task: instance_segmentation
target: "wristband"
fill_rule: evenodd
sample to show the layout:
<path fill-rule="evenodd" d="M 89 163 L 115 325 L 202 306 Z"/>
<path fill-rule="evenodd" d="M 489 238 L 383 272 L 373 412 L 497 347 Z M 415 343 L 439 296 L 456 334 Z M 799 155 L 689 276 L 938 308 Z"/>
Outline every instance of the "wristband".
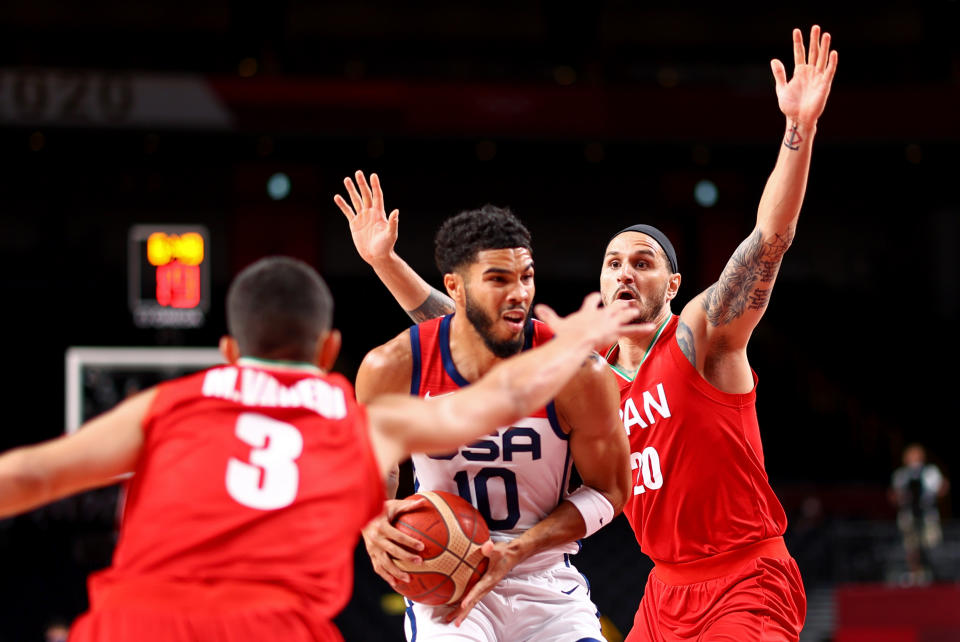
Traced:
<path fill-rule="evenodd" d="M 614 507 L 604 495 L 589 486 L 583 485 L 565 498 L 577 508 L 584 520 L 586 527 L 585 537 L 589 536 L 613 520 L 615 513 Z"/>

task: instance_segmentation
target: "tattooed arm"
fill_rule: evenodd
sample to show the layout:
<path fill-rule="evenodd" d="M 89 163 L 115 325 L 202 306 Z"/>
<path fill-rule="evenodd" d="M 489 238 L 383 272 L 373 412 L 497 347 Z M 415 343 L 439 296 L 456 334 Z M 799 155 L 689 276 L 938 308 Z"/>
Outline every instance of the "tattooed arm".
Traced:
<path fill-rule="evenodd" d="M 372 174 L 368 183 L 362 171 L 356 171 L 356 186 L 349 176 L 343 180 L 352 206 L 338 193 L 333 199 L 347 219 L 355 246 L 362 259 L 368 263 L 404 310 L 416 323 L 454 312 L 454 303 L 447 295 L 432 287 L 423 279 L 396 253 L 394 248 L 398 235 L 399 211 L 395 209 L 387 217 L 384 206 L 382 189 L 377 174 Z"/>
<path fill-rule="evenodd" d="M 805 52 L 802 36 L 798 29 L 793 32 L 795 66 L 793 76 L 788 83 L 783 64 L 778 60 L 771 61 L 779 105 L 786 118 L 786 128 L 776 165 L 766 184 L 758 209 L 756 227 L 734 252 L 717 281 L 689 303 L 681 313 L 681 327 L 678 332 L 685 354 L 710 383 L 727 392 L 746 392 L 752 388 L 753 381 L 746 355 L 746 347 L 753 330 L 765 311 L 783 257 L 793 240 L 807 182 L 813 141 L 818 118 L 823 112 L 837 65 L 837 53 L 830 50 L 830 35 L 815 25 L 811 30 L 809 53 Z"/>

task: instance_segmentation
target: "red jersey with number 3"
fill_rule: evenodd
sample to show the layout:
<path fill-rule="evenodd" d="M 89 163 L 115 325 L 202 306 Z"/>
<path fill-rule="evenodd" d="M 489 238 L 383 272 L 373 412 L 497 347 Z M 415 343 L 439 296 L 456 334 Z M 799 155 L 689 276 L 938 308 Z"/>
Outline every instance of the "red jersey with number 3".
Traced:
<path fill-rule="evenodd" d="M 630 385 L 621 385 L 621 410 L 631 446 L 633 492 L 624 510 L 643 552 L 656 562 L 684 563 L 740 548 L 767 539 L 784 535 L 786 516 L 767 479 L 755 405 L 756 375 L 753 390 L 742 395 L 718 391 L 699 374 L 680 349 L 675 336 L 680 317 L 672 316 L 656 339 Z M 616 359 L 612 350 L 607 359 Z"/>
<path fill-rule="evenodd" d="M 181 585 L 185 602 L 191 602 L 189 585 L 242 587 L 245 607 L 255 613 L 258 591 L 275 607 L 286 591 L 303 619 L 321 624 L 336 615 L 348 601 L 352 588 L 353 555 L 361 527 L 382 510 L 384 487 L 370 444 L 365 410 L 356 403 L 351 385 L 339 374 L 323 374 L 315 368 L 244 359 L 236 365 L 219 367 L 162 384 L 143 424 L 145 439 L 142 457 L 129 486 L 120 535 L 112 566 L 91 580 L 91 602 L 95 610 L 99 599 L 123 604 L 125 587 L 142 585 L 145 579 L 165 587 Z M 179 592 L 163 589 L 168 609 L 176 613 Z"/>

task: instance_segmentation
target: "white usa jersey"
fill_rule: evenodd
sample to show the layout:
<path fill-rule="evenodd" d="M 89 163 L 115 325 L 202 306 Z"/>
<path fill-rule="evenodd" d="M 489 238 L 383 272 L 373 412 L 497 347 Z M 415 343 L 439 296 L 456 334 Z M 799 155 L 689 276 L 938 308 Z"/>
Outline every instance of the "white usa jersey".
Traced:
<path fill-rule="evenodd" d="M 569 437 L 560 427 L 552 402 L 531 415 L 446 455 L 413 455 L 416 489 L 447 491 L 459 495 L 474 505 L 485 519 L 494 541 L 508 540 L 518 536 L 550 514 L 567 495 L 571 469 Z M 454 393 L 469 384 L 455 368 L 449 349 L 450 315 L 410 327 L 410 338 L 414 363 L 411 381 L 411 393 L 426 399 Z M 565 554 L 578 552 L 580 544 L 572 542 L 532 556 L 512 570 L 513 575 L 552 565 Z M 534 320 L 527 325 L 525 349 L 543 343 L 552 336 L 546 325 Z"/>

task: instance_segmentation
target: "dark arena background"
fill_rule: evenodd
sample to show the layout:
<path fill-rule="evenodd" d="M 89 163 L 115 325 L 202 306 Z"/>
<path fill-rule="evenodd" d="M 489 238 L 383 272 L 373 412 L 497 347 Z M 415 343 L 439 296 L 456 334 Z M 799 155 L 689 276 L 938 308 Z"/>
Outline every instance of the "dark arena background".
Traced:
<path fill-rule="evenodd" d="M 759 11 L 719 2 L 660 9 L 640 2 L 559 3 L 527 1 L 383 3 L 366 1 L 240 3 L 227 0 L 13 1 L 0 4 L 0 275 L 7 358 L 2 450 L 55 436 L 146 385 L 200 366 L 204 351 L 151 350 L 140 360 L 90 348 L 211 348 L 225 330 L 223 300 L 230 278 L 255 258 L 279 252 L 317 265 L 334 292 L 345 345 L 337 368 L 352 379 L 365 352 L 398 333 L 410 323 L 352 248 L 346 221 L 331 200 L 355 169 L 380 173 L 388 209 L 401 209 L 398 251 L 436 286 L 441 282 L 432 261 L 432 235 L 444 217 L 487 203 L 511 206 L 533 232 L 538 299 L 566 314 L 597 286 L 602 250 L 611 232 L 634 222 L 651 221 L 673 236 L 683 277 L 679 306 L 716 279 L 727 257 L 753 227 L 759 197 L 778 153 L 784 129 L 768 61 L 780 57 L 792 69 L 791 28 L 822 24 L 840 55 L 839 68 L 816 140 L 808 189 L 794 245 L 785 258 L 769 310 L 751 340 L 749 358 L 760 379 L 758 401 L 767 472 L 789 516 L 788 544 L 803 572 L 809 603 L 803 641 L 932 641 L 960 640 L 960 506 L 955 489 L 938 499 L 944 541 L 931 552 L 932 575 L 910 575 L 888 488 L 905 446 L 918 441 L 949 481 L 960 477 L 957 443 L 957 323 L 960 310 L 960 44 L 960 1 L 837 4 L 828 10 L 773 2 Z M 53 624 L 67 624 L 86 607 L 85 576 L 109 563 L 115 536 L 118 488 L 90 492 L 0 523 L 0 641 L 54 640 Z M 577 565 L 590 580 L 610 641 L 627 634 L 650 567 L 622 518 L 585 541 Z M 357 551 L 355 596 L 337 621 L 347 640 L 402 640 L 402 605 L 373 572 L 361 546 Z M 179 258 L 191 287 L 161 297 L 149 275 L 169 267 L 170 257 Z M 152 233 L 196 241 L 147 252 Z M 87 356 L 67 367 L 68 349 Z"/>

